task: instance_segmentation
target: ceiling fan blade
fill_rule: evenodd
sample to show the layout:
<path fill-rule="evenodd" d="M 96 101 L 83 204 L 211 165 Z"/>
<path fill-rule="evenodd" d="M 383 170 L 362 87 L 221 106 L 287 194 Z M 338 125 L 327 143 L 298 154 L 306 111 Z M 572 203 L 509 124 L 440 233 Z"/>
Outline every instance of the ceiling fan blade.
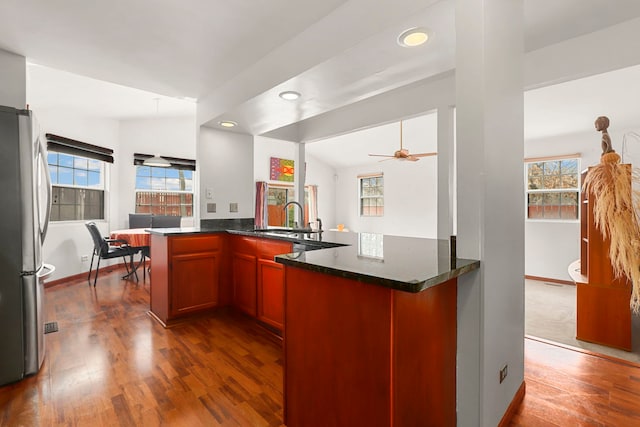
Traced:
<path fill-rule="evenodd" d="M 406 160 L 414 162 L 420 160 L 419 158 L 413 155 L 410 155 L 405 158 L 402 160 Z"/>
<path fill-rule="evenodd" d="M 375 154 L 367 154 L 370 156 L 384 157 L 388 157 L 392 158 L 394 157 L 393 155 L 389 155 Z"/>
<path fill-rule="evenodd" d="M 437 155 L 437 152 L 429 152 L 431 153 L 426 153 L 412 154 L 409 156 L 418 157 L 424 157 L 433 156 Z"/>
<path fill-rule="evenodd" d="M 379 160 L 379 162 L 383 162 L 385 161 L 397 159 L 396 157 L 392 156 L 386 156 L 389 157 L 381 160 Z"/>

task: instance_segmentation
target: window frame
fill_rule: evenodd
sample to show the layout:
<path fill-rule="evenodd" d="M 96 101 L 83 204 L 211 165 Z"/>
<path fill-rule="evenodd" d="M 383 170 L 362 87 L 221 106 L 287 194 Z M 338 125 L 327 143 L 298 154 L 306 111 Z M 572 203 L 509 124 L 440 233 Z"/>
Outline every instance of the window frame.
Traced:
<path fill-rule="evenodd" d="M 528 158 L 525 158 L 523 171 L 525 191 L 524 200 L 525 220 L 536 222 L 551 222 L 574 223 L 580 221 L 581 178 L 581 154 L 570 154 L 568 155 Z M 562 173 L 562 161 L 575 160 L 576 164 L 575 171 L 576 187 L 529 189 L 529 165 L 536 163 L 544 164 L 549 163 L 558 162 L 558 175 L 561 181 L 563 175 L 569 175 Z M 530 195 L 541 194 L 544 201 L 545 195 L 554 193 L 559 194 L 558 204 L 548 205 L 559 207 L 558 217 L 530 217 Z M 562 217 L 563 210 L 562 206 L 568 206 L 563 204 L 562 193 L 575 193 L 575 204 L 570 205 L 575 207 L 576 217 Z M 543 172 L 540 176 L 544 183 L 544 165 Z M 541 209 L 543 216 L 545 211 L 543 203 Z"/>
<path fill-rule="evenodd" d="M 358 181 L 358 212 L 360 217 L 375 218 L 384 216 L 384 175 L 382 171 L 377 173 L 363 174 L 357 176 Z M 371 180 L 373 179 L 382 179 L 382 185 L 375 185 L 375 188 L 382 188 L 382 193 L 378 195 L 363 195 L 363 184 L 365 180 Z M 374 199 L 383 201 L 381 205 L 376 205 L 374 210 L 378 211 L 380 207 L 383 212 L 374 214 L 365 214 L 363 202 L 365 199 L 372 200 Z"/>
<path fill-rule="evenodd" d="M 196 175 L 195 170 L 173 166 L 162 168 L 164 167 L 147 166 L 140 164 L 134 164 L 135 169 L 134 180 L 134 209 L 135 213 L 153 213 L 163 215 L 172 215 L 166 211 L 168 207 L 177 206 L 183 218 L 194 218 L 196 214 L 195 211 L 195 201 Z M 178 175 L 181 173 L 191 173 L 191 178 L 185 178 L 185 181 L 191 181 L 191 188 L 183 190 L 175 190 L 167 188 L 167 179 L 180 179 L 165 176 L 168 170 L 178 171 Z M 138 188 L 138 177 L 147 177 L 147 175 L 139 175 L 139 171 L 143 168 L 149 169 L 149 188 Z M 184 203 L 170 204 L 166 197 L 176 196 L 181 197 L 184 195 L 191 195 L 191 204 Z M 164 184 L 164 189 L 153 188 L 153 178 L 163 178 Z M 151 194 L 149 200 L 149 204 L 139 204 L 140 198 L 145 197 L 141 193 Z M 165 200 L 162 204 L 153 204 L 154 195 Z M 162 207 L 163 212 L 154 212 L 153 208 L 155 206 Z M 164 173 L 162 177 L 154 175 L 154 171 L 158 172 L 163 171 Z M 149 206 L 148 211 L 139 209 L 142 206 Z"/>
<path fill-rule="evenodd" d="M 50 219 L 51 223 L 59 223 L 84 221 L 91 220 L 102 221 L 106 220 L 107 210 L 106 184 L 107 180 L 107 169 L 105 161 L 84 155 L 80 152 L 72 154 L 63 150 L 59 151 L 52 147 L 47 150 L 47 166 L 49 171 L 49 175 L 52 181 L 51 185 L 52 189 L 51 214 Z M 67 168 L 72 170 L 72 175 L 73 183 L 69 184 L 65 183 L 60 183 L 59 176 L 59 167 Z M 62 206 L 74 206 L 74 219 L 60 219 L 60 211 Z M 75 179 L 76 175 L 75 171 L 86 172 L 87 176 L 87 184 L 76 184 Z M 61 193 L 67 190 L 69 194 L 73 194 L 74 203 L 60 203 L 64 197 Z M 92 185 L 89 182 L 89 173 L 98 171 L 99 177 L 99 183 Z M 72 166 L 63 166 L 60 162 L 60 156 L 67 156 L 71 158 Z M 85 216 L 84 212 L 92 210 L 90 208 L 96 204 L 98 207 L 97 215 Z M 91 193 L 97 193 L 98 204 L 83 203 L 87 200 L 97 200 L 92 197 L 87 196 Z M 76 167 L 76 163 L 77 159 L 87 162 L 85 167 Z M 100 166 L 98 169 L 90 168 L 91 162 Z M 56 155 L 56 162 L 51 164 L 51 155 Z M 55 183 L 53 175 L 54 167 L 57 168 Z M 79 213 L 82 213 L 81 218 L 77 217 Z"/>

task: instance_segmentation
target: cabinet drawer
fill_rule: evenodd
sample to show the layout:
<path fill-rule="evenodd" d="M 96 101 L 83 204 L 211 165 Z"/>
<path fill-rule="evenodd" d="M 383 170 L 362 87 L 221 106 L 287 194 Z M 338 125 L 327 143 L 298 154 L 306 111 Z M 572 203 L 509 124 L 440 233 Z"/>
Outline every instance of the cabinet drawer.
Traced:
<path fill-rule="evenodd" d="M 272 261 L 276 255 L 288 253 L 292 253 L 292 243 L 277 240 L 265 239 L 258 239 L 258 258 L 263 259 L 267 259 Z"/>
<path fill-rule="evenodd" d="M 215 235 L 207 235 L 205 236 L 173 237 L 171 245 L 173 255 L 185 253 L 209 252 L 221 250 L 221 236 Z"/>

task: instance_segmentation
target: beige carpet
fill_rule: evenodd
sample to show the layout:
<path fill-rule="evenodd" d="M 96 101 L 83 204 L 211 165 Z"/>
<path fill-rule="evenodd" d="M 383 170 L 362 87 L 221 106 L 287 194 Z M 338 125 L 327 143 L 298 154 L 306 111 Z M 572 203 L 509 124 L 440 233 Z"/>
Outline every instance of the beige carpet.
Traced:
<path fill-rule="evenodd" d="M 632 316 L 632 352 L 628 352 L 582 341 L 575 339 L 576 327 L 576 287 L 571 285 L 565 285 L 529 280 L 525 280 L 525 334 L 590 351 L 624 359 L 636 363 L 640 363 L 640 316 Z"/>

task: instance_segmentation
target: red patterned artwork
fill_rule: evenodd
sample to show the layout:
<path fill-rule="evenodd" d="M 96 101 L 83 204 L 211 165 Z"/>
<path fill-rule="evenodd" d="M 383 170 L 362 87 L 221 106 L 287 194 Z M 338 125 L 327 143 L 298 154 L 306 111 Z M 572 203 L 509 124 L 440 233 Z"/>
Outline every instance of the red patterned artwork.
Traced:
<path fill-rule="evenodd" d="M 292 182 L 294 181 L 294 160 L 290 160 L 271 157 L 270 160 L 270 179 L 274 180 Z"/>

